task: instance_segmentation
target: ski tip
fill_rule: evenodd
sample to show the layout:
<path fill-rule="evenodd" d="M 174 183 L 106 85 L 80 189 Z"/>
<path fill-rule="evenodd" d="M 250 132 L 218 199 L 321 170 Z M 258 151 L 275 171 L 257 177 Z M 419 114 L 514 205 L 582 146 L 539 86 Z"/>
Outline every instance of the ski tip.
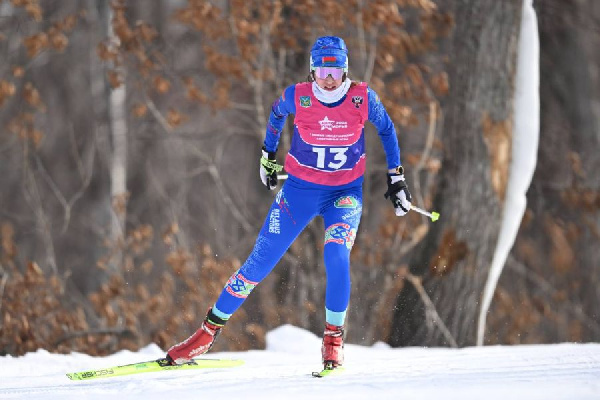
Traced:
<path fill-rule="evenodd" d="M 78 375 L 77 373 L 67 373 L 66 376 L 71 380 L 81 380 L 81 379 Z"/>
<path fill-rule="evenodd" d="M 439 213 L 434 211 L 435 212 L 431 212 L 431 221 L 434 222 L 438 220 L 440 216 L 440 214 Z"/>

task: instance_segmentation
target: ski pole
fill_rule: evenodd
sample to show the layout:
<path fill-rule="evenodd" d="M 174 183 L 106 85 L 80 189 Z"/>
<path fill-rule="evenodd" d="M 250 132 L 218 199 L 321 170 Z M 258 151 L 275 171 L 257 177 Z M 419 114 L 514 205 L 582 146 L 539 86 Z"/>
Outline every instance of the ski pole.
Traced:
<path fill-rule="evenodd" d="M 434 211 L 430 212 L 429 212 L 411 204 L 411 209 L 416 211 L 432 219 L 430 220 L 433 222 L 434 222 L 438 220 L 440 216 L 440 214 L 439 213 Z"/>
<path fill-rule="evenodd" d="M 440 214 L 439 213 L 434 211 L 430 212 L 429 212 L 411 204 L 411 209 L 426 216 L 430 218 L 432 222 L 434 222 L 438 220 L 440 216 Z M 288 176 L 287 174 L 281 174 L 277 176 L 278 180 L 285 180 L 289 177 Z"/>

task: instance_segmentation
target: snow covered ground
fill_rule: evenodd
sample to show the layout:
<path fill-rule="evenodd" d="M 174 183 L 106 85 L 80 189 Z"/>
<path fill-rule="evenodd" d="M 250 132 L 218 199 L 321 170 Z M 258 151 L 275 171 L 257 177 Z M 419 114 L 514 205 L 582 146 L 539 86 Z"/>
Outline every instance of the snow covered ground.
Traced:
<path fill-rule="evenodd" d="M 232 353 L 212 353 L 210 357 L 244 359 L 245 365 L 231 369 L 186 371 L 168 371 L 85 381 L 70 381 L 64 373 L 124 364 L 162 357 L 164 353 L 155 344 L 135 353 L 125 351 L 106 357 L 91 357 L 83 354 L 57 355 L 42 350 L 19 357 L 0 357 L 0 399 L 26 398 L 31 399 L 163 399 L 167 398 L 238 399 L 308 399 L 331 398 L 347 399 L 492 400 L 513 400 L 600 399 L 600 344 L 560 344 L 554 345 L 477 347 L 461 349 L 429 348 L 414 348 L 392 349 L 383 344 L 367 347 L 346 345 L 346 372 L 321 379 L 311 377 L 311 371 L 318 370 L 320 362 L 320 339 L 311 333 L 289 325 L 284 325 L 267 334 L 267 350 Z"/>

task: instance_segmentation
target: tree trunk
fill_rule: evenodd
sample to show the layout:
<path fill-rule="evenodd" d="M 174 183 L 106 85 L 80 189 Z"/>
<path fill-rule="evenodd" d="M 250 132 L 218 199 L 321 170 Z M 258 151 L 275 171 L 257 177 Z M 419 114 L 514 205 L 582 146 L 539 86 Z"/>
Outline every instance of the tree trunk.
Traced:
<path fill-rule="evenodd" d="M 600 299 L 598 284 L 600 277 L 600 210 L 600 158 L 598 150 L 600 146 L 600 56 L 597 50 L 600 45 L 600 7 L 596 1 L 557 2 L 550 0 L 539 0 L 534 3 L 538 11 L 541 45 L 540 74 L 541 111 L 540 147 L 536 172 L 528 196 L 528 211 L 505 271 L 500 281 L 490 317 L 488 332 L 491 343 L 536 343 L 570 341 L 597 341 L 600 337 L 600 315 L 597 310 Z"/>
<path fill-rule="evenodd" d="M 517 49 L 522 3 L 518 0 L 505 1 L 487 0 L 461 0 L 448 5 L 455 18 L 455 27 L 448 51 L 451 62 L 449 66 L 450 95 L 442 106 L 445 122 L 442 140 L 444 155 L 434 206 L 441 212 L 441 219 L 432 226 L 423 243 L 414 250 L 410 262 L 410 272 L 418 279 L 412 279 L 404 287 L 397 298 L 389 341 L 394 346 L 421 345 L 471 345 L 475 343 L 477 316 L 481 295 L 497 241 L 510 160 L 512 132 L 513 100 Z M 437 315 L 431 307 L 425 307 L 426 293 L 430 299 Z M 417 289 L 421 282 L 426 292 L 419 293 Z"/>
<path fill-rule="evenodd" d="M 125 235 L 126 208 L 127 198 L 127 142 L 126 85 L 125 68 L 121 67 L 116 67 L 116 72 L 120 75 L 121 83 L 118 87 L 114 87 L 110 92 L 109 99 L 109 109 L 110 127 L 112 146 L 112 156 L 110 173 L 111 179 L 111 189 L 110 193 L 112 201 L 113 209 L 111 228 L 111 239 L 114 243 L 118 243 Z M 108 23 L 108 37 L 111 42 L 120 43 L 119 39 L 115 34 L 113 29 L 114 11 L 110 8 L 110 18 L 107 19 Z M 117 251 L 116 258 L 111 265 L 112 268 L 122 264 Z"/>

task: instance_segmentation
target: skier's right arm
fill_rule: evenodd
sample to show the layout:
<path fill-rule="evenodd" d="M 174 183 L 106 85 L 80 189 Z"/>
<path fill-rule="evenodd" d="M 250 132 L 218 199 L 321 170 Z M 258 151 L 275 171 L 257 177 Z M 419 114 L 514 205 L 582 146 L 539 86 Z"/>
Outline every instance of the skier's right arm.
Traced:
<path fill-rule="evenodd" d="M 267 125 L 265 138 L 262 149 L 262 154 L 260 166 L 260 177 L 262 182 L 269 190 L 273 190 L 277 185 L 277 168 L 279 167 L 276 162 L 276 153 L 281 135 L 288 114 L 295 114 L 295 104 L 294 100 L 295 92 L 295 85 L 291 85 L 284 90 L 282 94 L 273 104 Z"/>
<path fill-rule="evenodd" d="M 273 103 L 266 129 L 264 144 L 265 149 L 269 152 L 276 152 L 278 147 L 281 133 L 287 117 L 290 114 L 295 114 L 295 105 L 294 101 L 295 93 L 295 85 L 291 85 L 284 90 L 279 98 Z"/>

